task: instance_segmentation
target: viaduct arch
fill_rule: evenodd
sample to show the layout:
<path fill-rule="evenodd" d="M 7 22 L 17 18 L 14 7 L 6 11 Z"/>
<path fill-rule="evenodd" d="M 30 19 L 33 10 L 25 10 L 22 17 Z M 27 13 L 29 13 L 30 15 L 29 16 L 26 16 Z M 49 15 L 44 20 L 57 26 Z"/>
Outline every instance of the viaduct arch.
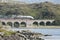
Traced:
<path fill-rule="evenodd" d="M 1 19 L 0 20 L 3 26 L 4 25 L 8 25 L 12 27 L 18 28 L 23 27 L 27 27 L 38 26 L 36 27 L 41 26 L 50 26 L 55 23 L 53 22 L 56 20 L 31 20 L 25 19 L 27 20 L 15 19 L 3 19 L 5 20 Z"/>

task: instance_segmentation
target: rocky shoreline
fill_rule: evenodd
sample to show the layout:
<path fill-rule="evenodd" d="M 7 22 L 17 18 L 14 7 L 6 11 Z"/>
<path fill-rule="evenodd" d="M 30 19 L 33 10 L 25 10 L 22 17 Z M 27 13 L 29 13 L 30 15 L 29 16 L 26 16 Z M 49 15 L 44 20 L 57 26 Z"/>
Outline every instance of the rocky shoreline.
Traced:
<path fill-rule="evenodd" d="M 39 37 L 44 35 L 40 33 L 29 32 L 31 31 L 26 31 L 22 30 L 24 31 L 19 32 L 21 31 L 18 31 L 10 35 L 1 35 L 0 33 L 0 40 L 45 40 Z"/>

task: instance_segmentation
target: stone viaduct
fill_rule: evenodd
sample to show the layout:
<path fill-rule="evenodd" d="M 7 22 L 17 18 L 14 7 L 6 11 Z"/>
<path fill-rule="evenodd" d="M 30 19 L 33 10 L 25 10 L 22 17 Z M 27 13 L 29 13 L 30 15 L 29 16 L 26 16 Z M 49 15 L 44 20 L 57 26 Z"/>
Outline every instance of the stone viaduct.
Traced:
<path fill-rule="evenodd" d="M 24 19 L 0 19 L 0 21 L 2 24 L 3 25 L 7 25 L 15 28 L 24 27 L 29 27 L 38 26 L 36 27 L 41 26 L 51 26 L 52 24 L 55 20 L 36 20 Z"/>

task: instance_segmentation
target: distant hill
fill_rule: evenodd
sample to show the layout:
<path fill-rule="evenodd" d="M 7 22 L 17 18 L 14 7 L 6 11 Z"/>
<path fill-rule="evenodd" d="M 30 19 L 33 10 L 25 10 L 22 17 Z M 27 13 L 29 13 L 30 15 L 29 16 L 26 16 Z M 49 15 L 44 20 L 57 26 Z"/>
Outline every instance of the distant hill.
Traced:
<path fill-rule="evenodd" d="M 49 2 L 43 2 L 39 3 L 27 4 L 23 3 L 25 4 L 17 3 L 18 4 L 12 3 L 0 3 L 0 15 L 4 15 L 8 16 L 15 15 L 28 15 L 32 16 L 36 19 L 60 19 L 60 4 L 56 4 Z"/>

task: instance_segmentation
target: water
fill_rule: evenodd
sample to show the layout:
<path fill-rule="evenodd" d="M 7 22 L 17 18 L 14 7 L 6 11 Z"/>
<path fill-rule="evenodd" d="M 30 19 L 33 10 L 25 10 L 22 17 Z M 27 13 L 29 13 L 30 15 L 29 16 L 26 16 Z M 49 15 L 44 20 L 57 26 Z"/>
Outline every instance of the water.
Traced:
<path fill-rule="evenodd" d="M 45 37 L 41 37 L 44 38 L 46 40 L 60 40 L 60 36 L 49 36 Z"/>
<path fill-rule="evenodd" d="M 41 37 L 44 38 L 46 40 L 60 40 L 60 29 L 21 29 L 13 28 L 12 30 L 16 31 L 21 30 L 31 30 L 33 32 L 38 32 L 39 33 L 52 35 L 52 36 Z"/>

